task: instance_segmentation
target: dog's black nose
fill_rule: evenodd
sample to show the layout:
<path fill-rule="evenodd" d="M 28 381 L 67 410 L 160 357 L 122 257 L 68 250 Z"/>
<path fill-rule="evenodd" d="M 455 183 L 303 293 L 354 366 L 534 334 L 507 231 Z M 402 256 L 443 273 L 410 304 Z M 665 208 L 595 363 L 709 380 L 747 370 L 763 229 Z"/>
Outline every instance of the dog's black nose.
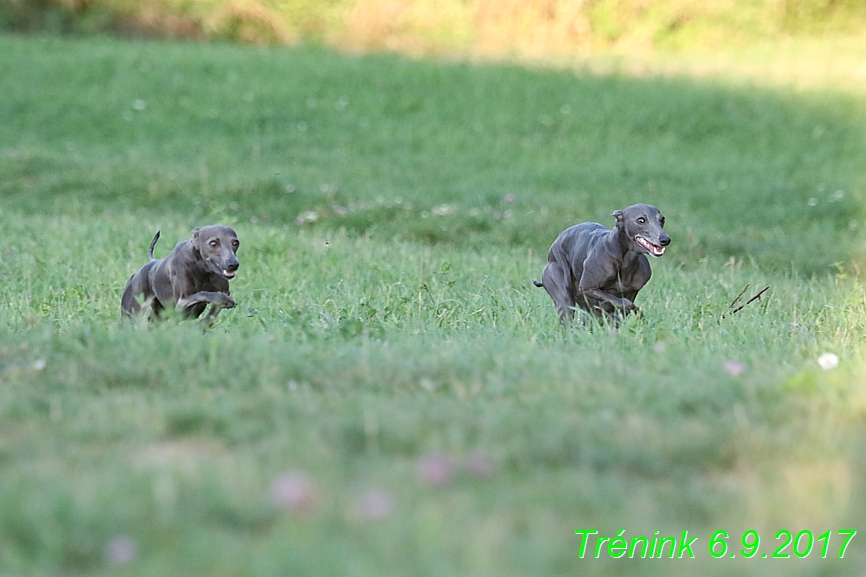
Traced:
<path fill-rule="evenodd" d="M 661 246 L 665 247 L 669 245 L 671 241 L 671 239 L 669 236 L 665 235 L 665 236 L 660 237 L 659 241 Z"/>
<path fill-rule="evenodd" d="M 236 271 L 239 267 L 239 262 L 235 261 L 236 262 L 229 263 L 225 270 L 232 272 Z"/>

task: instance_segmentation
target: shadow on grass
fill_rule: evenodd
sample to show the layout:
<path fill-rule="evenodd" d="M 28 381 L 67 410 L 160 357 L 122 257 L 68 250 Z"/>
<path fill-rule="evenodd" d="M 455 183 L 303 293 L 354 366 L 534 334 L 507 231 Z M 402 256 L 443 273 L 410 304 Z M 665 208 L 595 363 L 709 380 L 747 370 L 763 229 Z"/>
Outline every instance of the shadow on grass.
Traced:
<path fill-rule="evenodd" d="M 413 61 L 394 56 L 345 56 L 313 48 L 269 49 L 93 39 L 71 41 L 0 37 L 3 101 L 0 105 L 0 163 L 4 209 L 22 212 L 98 213 L 124 211 L 186 219 L 191 227 L 218 220 L 329 228 L 433 244 L 444 243 L 481 249 L 488 244 L 528 246 L 542 253 L 561 230 L 577 221 L 594 220 L 610 225 L 610 211 L 639 201 L 655 204 L 665 212 L 674 241 L 669 256 L 687 265 L 706 257 L 749 259 L 764 267 L 817 273 L 862 257 L 866 172 L 859 154 L 866 144 L 863 108 L 855 96 L 827 92 L 807 94 L 678 78 L 635 78 L 519 68 L 514 66 Z"/>

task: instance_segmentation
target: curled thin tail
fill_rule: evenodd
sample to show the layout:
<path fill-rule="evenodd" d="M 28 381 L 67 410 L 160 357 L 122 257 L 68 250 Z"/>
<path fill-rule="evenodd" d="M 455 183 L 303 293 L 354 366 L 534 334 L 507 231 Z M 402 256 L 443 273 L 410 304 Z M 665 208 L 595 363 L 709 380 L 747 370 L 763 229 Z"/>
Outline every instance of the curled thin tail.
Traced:
<path fill-rule="evenodd" d="M 157 242 L 160 237 L 160 232 L 158 230 L 150 244 L 148 256 L 150 263 L 156 260 L 153 255 L 153 251 L 155 246 Z"/>
<path fill-rule="evenodd" d="M 543 283 L 536 280 L 532 280 L 533 284 L 537 287 L 541 288 L 545 287 Z"/>

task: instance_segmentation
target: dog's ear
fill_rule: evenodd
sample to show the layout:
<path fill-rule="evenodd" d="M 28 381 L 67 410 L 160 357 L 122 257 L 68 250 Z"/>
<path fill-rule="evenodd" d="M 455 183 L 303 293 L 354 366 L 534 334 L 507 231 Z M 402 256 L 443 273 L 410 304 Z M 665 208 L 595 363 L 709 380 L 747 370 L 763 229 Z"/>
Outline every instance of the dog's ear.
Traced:
<path fill-rule="evenodd" d="M 615 217 L 617 224 L 620 224 L 624 222 L 624 212 L 621 210 L 616 210 L 610 215 L 614 217 Z"/>
<path fill-rule="evenodd" d="M 192 243 L 193 247 L 197 250 L 199 249 L 199 239 L 200 235 L 199 234 L 201 229 L 199 228 L 195 228 L 192 232 L 193 234 L 192 239 Z"/>

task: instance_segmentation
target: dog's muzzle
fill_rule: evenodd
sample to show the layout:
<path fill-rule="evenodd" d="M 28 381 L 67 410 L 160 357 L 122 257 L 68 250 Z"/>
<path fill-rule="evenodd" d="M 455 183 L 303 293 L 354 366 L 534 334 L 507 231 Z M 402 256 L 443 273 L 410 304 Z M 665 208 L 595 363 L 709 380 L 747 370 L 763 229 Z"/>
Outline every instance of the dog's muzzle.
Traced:
<path fill-rule="evenodd" d="M 670 238 L 668 237 L 660 239 L 664 246 L 654 244 L 645 238 L 639 235 L 635 235 L 635 241 L 651 255 L 655 257 L 662 257 L 665 251 L 665 246 L 670 243 Z"/>
<path fill-rule="evenodd" d="M 236 274 L 236 272 L 239 267 L 239 263 L 237 262 L 230 263 L 226 268 L 221 270 L 221 274 L 227 279 L 232 279 Z"/>

